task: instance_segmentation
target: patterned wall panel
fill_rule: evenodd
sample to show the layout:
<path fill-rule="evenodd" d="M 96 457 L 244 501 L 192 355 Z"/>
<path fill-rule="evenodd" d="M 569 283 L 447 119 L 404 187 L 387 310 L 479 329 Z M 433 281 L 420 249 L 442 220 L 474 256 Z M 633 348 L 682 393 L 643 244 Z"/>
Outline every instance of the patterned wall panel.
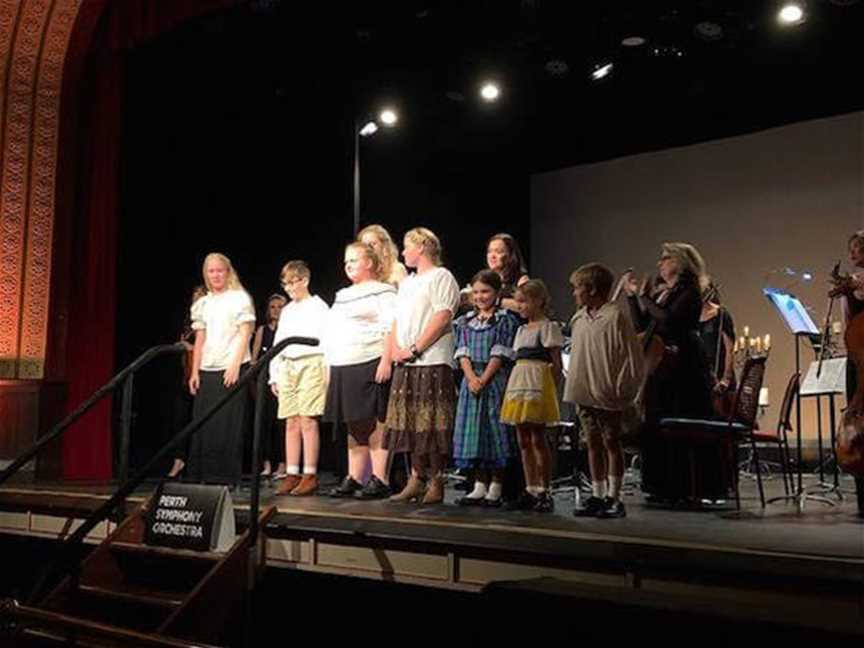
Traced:
<path fill-rule="evenodd" d="M 79 6 L 77 0 L 0 0 L 0 90 L 0 219 L 0 378 L 38 379 L 43 375 L 47 333 L 55 186 L 58 149 L 59 118 L 63 63 Z"/>
<path fill-rule="evenodd" d="M 21 322 L 18 377 L 24 379 L 42 378 L 44 373 L 49 307 L 55 190 L 58 156 L 58 137 L 60 126 L 60 102 L 64 61 L 79 5 L 78 0 L 55 0 L 42 47 L 37 78 L 29 206 Z"/>

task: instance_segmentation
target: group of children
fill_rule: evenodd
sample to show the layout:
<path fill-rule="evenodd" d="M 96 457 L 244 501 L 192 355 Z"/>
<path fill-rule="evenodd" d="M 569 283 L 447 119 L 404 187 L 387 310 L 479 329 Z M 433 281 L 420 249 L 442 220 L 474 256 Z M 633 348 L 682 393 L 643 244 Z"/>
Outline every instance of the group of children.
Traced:
<path fill-rule="evenodd" d="M 550 294 L 541 280 L 522 280 L 511 295 L 503 290 L 501 273 L 489 268 L 476 273 L 470 284 L 471 310 L 453 320 L 458 308 L 458 288 L 448 270 L 416 262 L 425 252 L 406 234 L 405 262 L 419 273 L 407 277 L 391 240 L 376 231 L 347 245 L 344 270 L 352 285 L 339 291 L 331 307 L 309 290 L 311 271 L 304 261 L 286 262 L 279 277 L 290 300 L 280 314 L 273 345 L 290 336 L 319 338 L 320 346 L 290 344 L 270 361 L 269 383 L 278 400 L 278 419 L 285 419 L 287 476 L 277 486 L 278 495 L 307 496 L 318 492 L 319 419 L 348 427 L 348 475 L 330 496 L 441 502 L 440 467 L 433 462 L 426 491 L 417 490 L 416 471 L 403 492 L 393 496 L 388 482 L 390 450 L 399 451 L 399 444 L 387 440 L 392 433 L 417 427 L 417 421 L 430 418 L 431 435 L 425 435 L 422 446 L 434 446 L 433 455 L 448 452 L 455 467 L 468 470 L 474 478 L 473 488 L 457 504 L 549 512 L 555 507 L 550 491 L 552 459 L 545 429 L 560 422 L 558 389 L 562 382 L 561 349 L 564 341 L 560 325 L 549 319 Z M 574 514 L 578 516 L 622 517 L 626 514 L 620 498 L 624 463 L 620 441 L 622 412 L 632 405 L 642 381 L 642 353 L 630 320 L 609 298 L 613 281 L 612 273 L 600 264 L 580 266 L 570 277 L 578 312 L 573 318 L 570 362 L 563 390 L 564 401 L 575 404 L 588 449 L 593 494 Z M 505 503 L 502 498 L 505 469 L 519 451 L 526 489 L 517 497 Z M 417 300 L 422 287 L 428 294 L 425 316 L 404 300 Z M 410 341 L 405 337 L 414 316 L 424 318 Z M 454 364 L 462 375 L 457 394 L 450 378 Z M 423 458 L 415 439 L 410 450 Z"/>

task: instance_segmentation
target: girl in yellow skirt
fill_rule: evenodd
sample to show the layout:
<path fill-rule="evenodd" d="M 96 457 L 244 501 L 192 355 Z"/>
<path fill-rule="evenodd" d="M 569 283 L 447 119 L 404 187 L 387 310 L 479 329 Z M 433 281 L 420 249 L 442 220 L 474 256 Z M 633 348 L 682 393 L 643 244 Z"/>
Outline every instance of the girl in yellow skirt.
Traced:
<path fill-rule="evenodd" d="M 507 506 L 512 510 L 532 510 L 549 513 L 555 508 L 549 490 L 551 455 L 545 432 L 546 425 L 558 423 L 560 417 L 556 385 L 561 379 L 561 349 L 563 337 L 559 324 L 549 320 L 550 296 L 544 283 L 539 280 L 528 280 L 516 290 L 514 297 L 519 313 L 528 322 L 518 328 L 514 341 L 516 363 L 509 378 L 501 411 L 501 422 L 516 426 L 527 490 Z"/>

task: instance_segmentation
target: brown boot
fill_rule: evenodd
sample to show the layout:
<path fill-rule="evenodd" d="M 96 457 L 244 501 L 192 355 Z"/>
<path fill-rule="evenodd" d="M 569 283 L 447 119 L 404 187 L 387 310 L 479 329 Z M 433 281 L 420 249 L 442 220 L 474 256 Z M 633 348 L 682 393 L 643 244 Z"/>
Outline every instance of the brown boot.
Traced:
<path fill-rule="evenodd" d="M 406 502 L 419 497 L 423 495 L 425 491 L 425 483 L 418 477 L 411 475 L 404 489 L 399 493 L 390 497 L 388 501 L 395 502 Z"/>
<path fill-rule="evenodd" d="M 304 474 L 298 485 L 290 492 L 290 496 L 307 496 L 315 494 L 317 492 L 319 485 L 317 475 L 313 474 Z"/>
<path fill-rule="evenodd" d="M 421 505 L 429 505 L 441 503 L 444 498 L 444 484 L 442 476 L 432 478 L 429 482 L 428 487 L 424 496 L 421 502 Z"/>
<path fill-rule="evenodd" d="M 276 495 L 288 495 L 298 486 L 301 481 L 301 475 L 287 475 L 280 483 L 276 490 Z"/>

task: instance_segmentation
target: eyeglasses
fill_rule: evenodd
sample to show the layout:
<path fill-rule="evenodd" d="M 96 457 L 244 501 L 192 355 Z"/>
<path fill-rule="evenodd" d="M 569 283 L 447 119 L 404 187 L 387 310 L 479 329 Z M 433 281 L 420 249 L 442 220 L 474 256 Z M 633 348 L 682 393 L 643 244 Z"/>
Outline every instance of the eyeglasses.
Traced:
<path fill-rule="evenodd" d="M 303 280 L 300 278 L 293 278 L 295 279 L 286 280 L 281 282 L 281 284 L 283 288 L 287 288 L 293 285 L 301 282 Z"/>

